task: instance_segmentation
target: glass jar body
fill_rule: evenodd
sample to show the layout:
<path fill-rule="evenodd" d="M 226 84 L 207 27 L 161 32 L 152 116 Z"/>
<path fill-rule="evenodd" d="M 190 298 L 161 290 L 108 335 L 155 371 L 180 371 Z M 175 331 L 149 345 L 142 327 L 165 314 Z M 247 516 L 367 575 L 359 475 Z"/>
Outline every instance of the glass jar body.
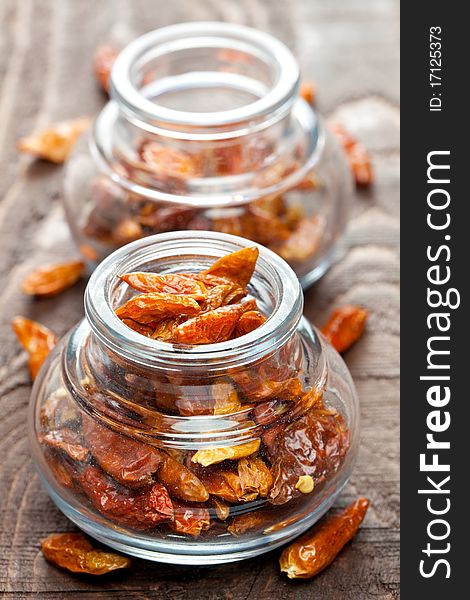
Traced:
<path fill-rule="evenodd" d="M 167 453 L 179 461 L 184 454 L 190 470 L 192 466 L 188 459 L 196 450 L 219 443 L 208 431 L 210 421 L 203 425 L 204 416 L 188 417 L 185 425 L 193 435 L 188 441 L 174 441 L 166 430 L 150 433 L 144 428 L 135 429 L 134 415 L 127 419 L 135 407 L 136 390 L 142 391 L 142 373 L 127 372 L 128 393 L 121 397 L 116 391 L 122 382 L 114 383 L 112 396 L 109 388 L 93 397 L 86 375 L 75 382 L 68 378 L 78 368 L 66 362 L 83 356 L 83 349 L 92 334 L 84 321 L 55 349 L 34 388 L 30 418 L 30 436 L 34 460 L 42 481 L 53 501 L 66 516 L 89 535 L 123 552 L 151 560 L 180 564 L 213 564 L 229 562 L 258 555 L 288 542 L 314 524 L 332 505 L 351 475 L 357 452 L 357 402 L 351 378 L 341 358 L 302 320 L 298 333 L 302 357 L 297 360 L 298 367 L 306 369 L 312 359 L 311 350 L 318 343 L 322 344 L 328 375 L 323 394 L 324 408 L 306 408 L 298 415 L 283 419 L 282 393 L 257 404 L 257 417 L 261 424 L 262 447 L 266 449 L 288 422 L 291 428 L 290 443 L 318 418 L 322 419 L 320 427 L 331 428 L 329 432 L 333 450 L 339 454 L 325 469 L 325 480 L 309 493 L 298 493 L 287 469 L 304 473 L 302 463 L 286 452 L 282 458 L 288 484 L 281 485 L 278 501 L 253 493 L 254 498 L 237 502 L 223 486 L 208 488 L 214 494 L 209 502 L 193 502 L 179 498 L 172 498 L 183 524 L 179 532 L 170 521 L 163 521 L 152 528 L 140 523 L 133 510 L 139 510 L 137 501 L 128 516 L 121 514 L 121 507 L 101 510 L 99 491 L 93 492 L 90 485 L 112 485 L 113 492 L 120 491 L 132 497 L 144 496 L 149 486 L 136 484 L 133 469 L 137 460 L 151 460 L 145 451 L 126 463 L 129 468 L 128 483 L 119 483 L 112 477 L 96 478 L 97 462 L 88 449 L 91 434 L 97 436 L 109 426 L 131 453 L 135 451 L 135 440 L 144 447 Z M 230 430 L 223 444 L 248 444 L 261 433 L 253 430 L 251 416 L 245 411 L 241 416 L 227 415 L 224 419 L 232 423 L 219 424 L 222 431 Z M 68 452 L 74 453 L 88 480 L 84 487 L 74 470 L 74 460 L 69 460 Z M 202 402 L 198 386 L 186 385 L 179 388 L 194 392 L 187 405 Z M 307 455 L 318 450 L 306 436 L 305 447 L 295 449 Z M 140 419 L 156 417 L 143 402 Z M 215 378 L 212 383 L 220 390 L 226 383 L 226 378 Z M 193 464 L 201 481 L 206 482 L 201 465 Z M 275 463 L 269 463 L 266 454 L 257 454 L 275 472 Z M 181 421 L 169 423 L 168 428 L 181 426 Z M 64 451 L 63 440 L 72 447 Z M 206 468 L 215 473 L 217 465 Z M 67 430 L 71 437 L 60 437 Z M 323 410 L 332 415 L 322 417 Z M 132 440 L 132 446 L 127 446 L 126 440 Z M 284 495 L 290 496 L 295 495 L 286 502 Z M 230 465 L 228 472 L 237 472 Z M 205 530 L 209 518 L 210 528 Z"/>
<path fill-rule="evenodd" d="M 203 271 L 217 259 L 251 244 L 243 238 L 207 232 L 185 232 L 144 238 L 118 251 L 100 264 L 88 284 L 85 301 L 87 318 L 59 343 L 41 370 L 32 391 L 29 431 L 34 459 L 44 485 L 57 506 L 83 530 L 111 546 L 134 555 L 165 562 L 188 564 L 209 564 L 238 560 L 265 552 L 292 539 L 320 518 L 335 500 L 351 474 L 358 446 L 358 403 L 351 377 L 342 359 L 302 317 L 302 293 L 293 271 L 276 255 L 262 246 L 247 293 L 269 319 L 252 332 L 221 343 L 196 346 L 174 345 L 146 337 L 127 327 L 113 312 L 133 293 L 119 275 L 132 271 L 169 273 Z"/>
<path fill-rule="evenodd" d="M 118 247 L 144 236 L 170 231 L 199 229 L 233 234 L 248 238 L 275 251 L 291 265 L 305 287 L 320 277 L 332 262 L 348 219 L 352 182 L 342 149 L 318 120 L 310 106 L 298 96 L 298 81 L 289 51 L 272 59 L 262 42 L 255 44 L 257 31 L 220 24 L 189 24 L 171 29 L 171 50 L 158 32 L 131 48 L 127 63 L 118 61 L 113 72 L 113 98 L 103 110 L 87 140 L 78 145 L 67 166 L 64 199 L 67 217 L 74 236 L 85 256 L 92 261 L 98 261 Z M 279 88 L 283 92 L 281 100 L 263 103 Z M 144 110 L 146 102 L 158 108 L 156 115 Z M 287 82 L 282 73 L 288 70 L 295 72 Z M 130 86 L 136 92 L 129 98 L 125 92 Z"/>

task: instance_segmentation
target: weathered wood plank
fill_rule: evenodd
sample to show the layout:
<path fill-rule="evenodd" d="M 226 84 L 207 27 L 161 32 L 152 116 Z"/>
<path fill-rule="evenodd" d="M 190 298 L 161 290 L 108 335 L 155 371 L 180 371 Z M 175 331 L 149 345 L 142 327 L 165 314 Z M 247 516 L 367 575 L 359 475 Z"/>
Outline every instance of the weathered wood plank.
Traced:
<path fill-rule="evenodd" d="M 17 600 L 24 598 L 101 597 L 178 599 L 311 598 L 359 600 L 367 598 L 399 598 L 399 498 L 398 445 L 399 253 L 398 154 L 399 150 L 398 75 L 398 3 L 394 0 L 333 0 L 329 2 L 265 0 L 178 0 L 156 3 L 149 0 L 80 0 L 21 0 L 1 0 L 0 5 L 0 209 L 0 332 L 0 596 Z M 305 295 L 305 313 L 316 323 L 322 323 L 332 306 L 345 301 L 363 303 L 371 313 L 367 334 L 345 357 L 355 379 L 361 401 L 362 441 L 357 468 L 338 505 L 343 505 L 358 494 L 370 496 L 372 505 L 361 532 L 327 571 L 311 582 L 289 582 L 278 574 L 277 552 L 237 564 L 211 568 L 188 568 L 159 565 L 136 560 L 131 574 L 117 574 L 103 580 L 73 577 L 48 565 L 39 553 L 39 541 L 49 533 L 73 528 L 49 500 L 32 468 L 26 436 L 26 418 L 30 387 L 24 359 L 10 331 L 10 319 L 18 313 L 43 321 L 61 335 L 83 315 L 83 284 L 57 298 L 34 303 L 19 293 L 19 282 L 33 265 L 74 253 L 60 207 L 62 169 L 18 156 L 14 145 L 20 136 L 47 122 L 97 112 L 104 101 L 91 76 L 90 59 L 96 44 L 112 39 L 122 44 L 144 31 L 179 21 L 218 19 L 243 23 L 270 31 L 288 43 L 299 57 L 305 76 L 315 78 L 319 88 L 318 105 L 327 117 L 343 121 L 372 150 L 377 182 L 373 190 L 357 196 L 344 254 L 319 284 Z"/>

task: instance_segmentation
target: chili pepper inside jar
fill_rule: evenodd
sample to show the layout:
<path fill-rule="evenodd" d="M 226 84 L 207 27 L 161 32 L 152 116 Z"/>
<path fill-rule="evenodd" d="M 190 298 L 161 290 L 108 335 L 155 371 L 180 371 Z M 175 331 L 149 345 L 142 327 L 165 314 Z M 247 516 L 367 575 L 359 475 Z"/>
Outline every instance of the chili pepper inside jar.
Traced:
<path fill-rule="evenodd" d="M 341 357 L 302 316 L 303 301 L 299 282 L 291 268 L 276 254 L 245 239 L 215 232 L 188 231 L 151 236 L 119 249 L 99 265 L 89 281 L 85 298 L 86 317 L 56 347 L 43 366 L 34 385 L 30 417 L 30 434 L 35 462 L 48 493 L 64 514 L 90 535 L 123 552 L 158 561 L 186 564 L 214 564 L 254 556 L 287 542 L 317 521 L 329 508 L 351 475 L 358 444 L 358 404 L 351 377 Z"/>
<path fill-rule="evenodd" d="M 212 230 L 241 236 L 266 246 L 281 256 L 294 268 L 304 288 L 320 277 L 332 262 L 347 221 L 352 188 L 351 176 L 343 152 L 306 101 L 299 96 L 299 68 L 289 49 L 270 35 L 245 27 L 222 23 L 188 23 L 163 28 L 144 35 L 124 48 L 114 64 L 111 80 L 111 100 L 98 116 L 92 132 L 79 143 L 68 164 L 65 182 L 65 208 L 72 231 L 84 255 L 96 262 L 118 247 L 147 235 L 180 230 Z"/>

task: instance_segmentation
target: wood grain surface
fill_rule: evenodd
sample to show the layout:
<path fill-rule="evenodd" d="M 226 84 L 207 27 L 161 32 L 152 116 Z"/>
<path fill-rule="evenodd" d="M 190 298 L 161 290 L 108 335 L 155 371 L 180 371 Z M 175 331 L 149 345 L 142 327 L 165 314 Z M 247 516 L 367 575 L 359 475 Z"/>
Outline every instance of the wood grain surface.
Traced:
<path fill-rule="evenodd" d="M 7 598 L 85 598 L 232 599 L 390 599 L 399 597 L 399 413 L 398 409 L 399 345 L 399 220 L 398 1 L 392 0 L 181 0 L 0 0 L 0 393 L 0 596 Z M 368 495 L 372 504 L 362 529 L 329 569 L 311 582 L 290 582 L 279 574 L 277 552 L 232 565 L 209 568 L 184 568 L 135 560 L 132 571 L 101 579 L 74 577 L 47 564 L 39 551 L 39 541 L 50 533 L 74 529 L 49 500 L 32 467 L 26 433 L 26 419 L 30 385 L 25 358 L 9 329 L 12 316 L 23 313 L 46 324 L 62 335 L 82 316 L 83 283 L 52 300 L 30 301 L 19 292 L 20 279 L 34 266 L 76 254 L 64 222 L 60 203 L 62 168 L 18 156 L 14 146 L 19 137 L 49 122 L 98 112 L 104 101 L 91 75 L 91 57 L 96 44 L 113 41 L 121 44 L 150 29 L 185 20 L 221 20 L 242 23 L 270 31 L 288 44 L 300 60 L 304 76 L 317 82 L 319 111 L 347 125 L 371 151 L 376 175 L 375 188 L 357 196 L 354 218 L 349 227 L 345 252 L 322 281 L 306 294 L 306 315 L 319 324 L 333 306 L 346 301 L 363 304 L 371 313 L 366 335 L 345 357 L 354 377 L 361 401 L 362 441 L 357 469 L 337 505 L 342 506 L 358 495 Z"/>

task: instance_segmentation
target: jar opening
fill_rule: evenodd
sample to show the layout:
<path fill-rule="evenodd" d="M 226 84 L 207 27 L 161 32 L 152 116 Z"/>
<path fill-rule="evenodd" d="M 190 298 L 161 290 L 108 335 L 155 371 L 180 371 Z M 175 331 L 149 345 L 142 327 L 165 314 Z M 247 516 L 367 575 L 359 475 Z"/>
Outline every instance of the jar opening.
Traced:
<path fill-rule="evenodd" d="M 114 64 L 111 80 L 111 92 L 129 118 L 160 128 L 188 130 L 239 129 L 249 123 L 252 131 L 254 122 L 282 118 L 291 108 L 296 98 L 299 82 L 299 69 L 291 52 L 284 44 L 270 35 L 244 26 L 214 22 L 198 22 L 174 25 L 150 32 L 131 43 L 121 53 Z"/>
<path fill-rule="evenodd" d="M 262 246 L 258 246 L 260 252 L 255 272 L 249 287 L 268 317 L 266 323 L 250 333 L 235 339 L 220 343 L 195 346 L 175 345 L 146 337 L 132 330 L 119 319 L 114 312 L 128 287 L 117 275 L 133 271 L 179 272 L 204 269 L 220 257 L 235 251 L 255 244 L 243 238 L 214 232 L 186 231 L 173 233 L 160 234 L 139 240 L 116 251 L 99 265 L 90 279 L 85 296 L 85 310 L 87 318 L 96 336 L 110 350 L 126 360 L 151 368 L 162 368 L 166 370 L 186 368 L 199 368 L 206 363 L 214 371 L 224 371 L 229 367 L 237 367 L 254 361 L 278 349 L 293 335 L 302 315 L 303 301 L 299 282 L 291 268 L 276 254 Z"/>

